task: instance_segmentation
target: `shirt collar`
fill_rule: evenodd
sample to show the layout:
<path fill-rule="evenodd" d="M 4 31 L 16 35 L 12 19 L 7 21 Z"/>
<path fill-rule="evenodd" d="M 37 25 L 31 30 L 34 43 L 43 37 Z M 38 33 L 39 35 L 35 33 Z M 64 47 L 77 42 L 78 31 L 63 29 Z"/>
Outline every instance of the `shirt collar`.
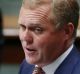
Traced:
<path fill-rule="evenodd" d="M 67 50 L 59 57 L 57 57 L 59 58 L 55 60 L 55 61 L 48 65 L 43 67 L 42 69 L 44 70 L 46 74 L 54 74 L 54 73 L 59 66 L 63 61 L 69 54 L 71 51 L 73 47 L 73 43 L 68 49 L 69 50 Z"/>

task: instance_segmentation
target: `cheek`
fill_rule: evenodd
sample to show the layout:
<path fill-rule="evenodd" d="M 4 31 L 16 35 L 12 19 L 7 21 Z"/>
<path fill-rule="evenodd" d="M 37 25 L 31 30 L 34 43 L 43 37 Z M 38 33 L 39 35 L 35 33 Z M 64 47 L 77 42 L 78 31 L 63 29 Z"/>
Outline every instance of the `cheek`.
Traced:
<path fill-rule="evenodd" d="M 48 58 L 50 62 L 53 58 L 55 58 L 56 54 L 55 56 L 56 50 L 55 49 L 59 46 L 55 46 L 57 45 L 56 40 L 52 38 L 53 37 L 49 35 L 44 37 L 43 37 L 35 41 L 37 42 L 35 44 L 37 49 L 39 49 L 40 56 L 42 56 L 43 60 L 46 61 L 47 61 Z M 52 55 L 53 57 L 51 57 Z M 52 41 L 52 39 L 53 39 L 53 40 Z"/>
<path fill-rule="evenodd" d="M 65 41 L 64 41 L 63 37 L 54 36 L 50 35 L 45 35 L 47 36 L 40 37 L 39 39 L 35 40 L 35 44 L 38 49 L 39 47 L 42 51 L 46 51 L 46 50 L 50 52 L 52 51 L 56 51 L 62 48 L 64 44 Z"/>
<path fill-rule="evenodd" d="M 42 36 L 37 39 L 38 38 L 34 38 L 37 40 L 34 40 L 35 42 L 36 47 L 41 49 L 43 51 L 47 50 L 48 48 L 52 46 L 53 42 L 52 44 L 51 36 L 49 35 L 44 35 L 46 36 Z"/>

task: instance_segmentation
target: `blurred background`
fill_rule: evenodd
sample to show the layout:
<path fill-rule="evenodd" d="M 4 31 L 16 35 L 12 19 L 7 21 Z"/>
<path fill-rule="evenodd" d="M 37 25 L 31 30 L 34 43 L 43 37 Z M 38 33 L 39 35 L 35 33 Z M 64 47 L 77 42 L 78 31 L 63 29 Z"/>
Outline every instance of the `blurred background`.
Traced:
<path fill-rule="evenodd" d="M 17 24 L 19 12 L 21 6 L 22 0 L 0 0 L 0 74 L 18 74 L 20 64 L 22 61 L 24 57 L 24 55 L 21 44 L 19 40 L 18 33 L 18 22 Z M 77 33 L 77 37 L 75 42 L 76 46 L 80 48 L 80 23 L 78 29 Z M 80 0 L 78 0 L 78 1 L 80 5 Z"/>
<path fill-rule="evenodd" d="M 19 12 L 21 5 L 22 0 L 0 0 L 0 74 L 18 74 L 19 68 L 21 62 L 24 57 L 24 56 L 20 42 L 18 36 L 18 24 L 17 24 Z"/>

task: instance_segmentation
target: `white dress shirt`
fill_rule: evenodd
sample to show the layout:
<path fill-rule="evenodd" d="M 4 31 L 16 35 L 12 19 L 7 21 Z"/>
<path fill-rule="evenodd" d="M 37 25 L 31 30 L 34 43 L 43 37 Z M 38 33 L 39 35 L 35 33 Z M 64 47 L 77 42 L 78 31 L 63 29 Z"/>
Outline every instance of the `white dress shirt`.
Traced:
<path fill-rule="evenodd" d="M 71 51 L 73 47 L 73 44 L 72 44 L 67 51 L 66 51 L 59 57 L 57 57 L 59 58 L 55 60 L 55 61 L 48 65 L 43 67 L 42 69 L 44 70 L 46 74 L 54 74 L 54 73 L 59 66 L 67 56 L 68 56 Z"/>

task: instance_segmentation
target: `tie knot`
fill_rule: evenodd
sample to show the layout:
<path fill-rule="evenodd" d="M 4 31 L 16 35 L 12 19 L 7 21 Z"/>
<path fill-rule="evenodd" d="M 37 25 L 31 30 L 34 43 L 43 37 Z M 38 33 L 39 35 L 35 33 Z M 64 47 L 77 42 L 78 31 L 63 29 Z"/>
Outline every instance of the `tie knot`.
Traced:
<path fill-rule="evenodd" d="M 45 73 L 42 69 L 41 67 L 35 66 L 34 70 L 32 74 L 45 74 Z"/>

